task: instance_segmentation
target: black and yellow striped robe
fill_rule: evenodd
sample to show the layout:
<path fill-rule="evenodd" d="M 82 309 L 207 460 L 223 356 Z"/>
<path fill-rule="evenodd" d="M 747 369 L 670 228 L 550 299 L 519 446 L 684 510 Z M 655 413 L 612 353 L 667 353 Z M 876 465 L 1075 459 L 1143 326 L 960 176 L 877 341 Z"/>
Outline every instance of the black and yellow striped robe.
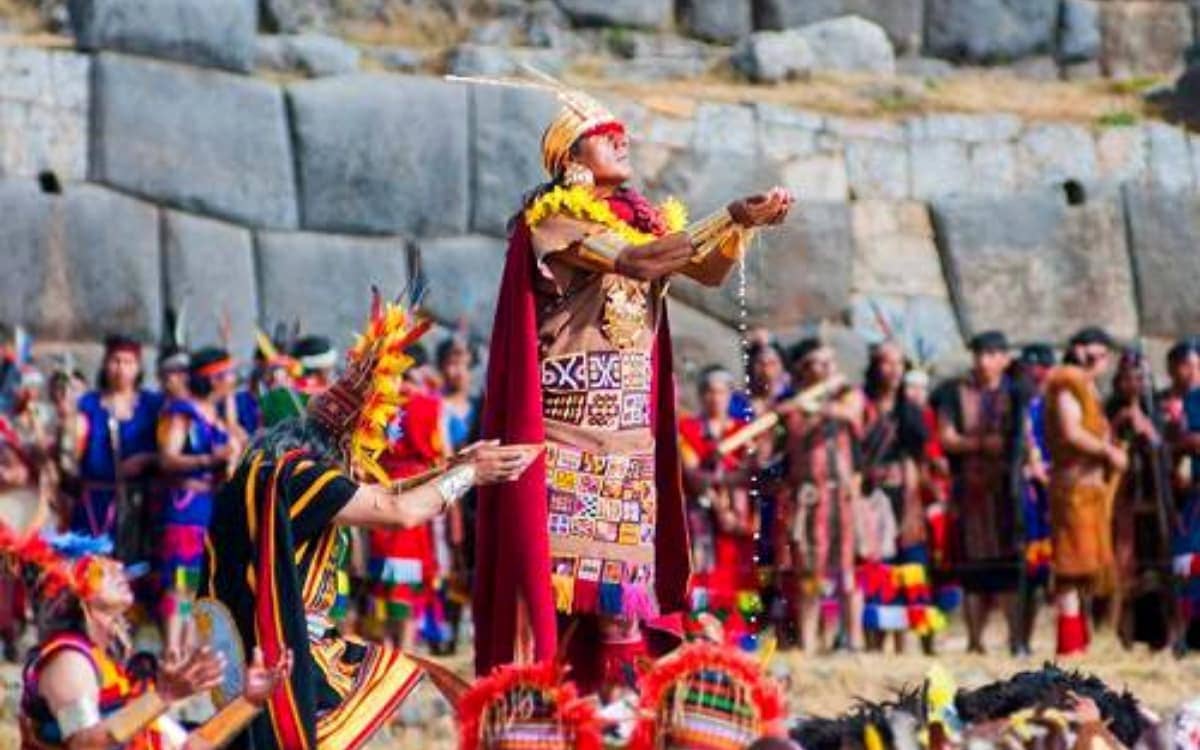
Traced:
<path fill-rule="evenodd" d="M 215 597 L 225 604 L 236 621 L 248 656 L 255 645 L 262 647 L 268 665 L 289 647 L 297 659 L 291 680 L 274 694 L 268 708 L 231 747 L 291 750 L 356 750 L 384 723 L 419 681 L 421 670 L 398 650 L 337 635 L 329 615 L 337 594 L 336 571 L 347 534 L 333 520 L 357 490 L 357 485 L 337 468 L 317 462 L 302 453 L 293 453 L 274 460 L 261 453 L 248 455 L 218 496 L 207 536 L 200 595 Z"/>

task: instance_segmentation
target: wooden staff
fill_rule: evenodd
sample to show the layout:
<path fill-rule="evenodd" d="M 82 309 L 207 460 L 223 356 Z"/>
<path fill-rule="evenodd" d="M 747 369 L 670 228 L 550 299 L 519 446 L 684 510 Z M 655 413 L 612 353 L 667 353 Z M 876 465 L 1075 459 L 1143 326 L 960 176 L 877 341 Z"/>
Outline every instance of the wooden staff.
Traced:
<path fill-rule="evenodd" d="M 1105 551 L 1105 556 L 1109 561 L 1108 565 L 1103 566 L 1095 581 L 1095 589 L 1098 593 L 1119 594 L 1118 590 L 1122 582 L 1117 574 L 1115 566 L 1113 536 L 1111 530 L 1116 497 L 1125 474 L 1124 471 L 1111 470 L 1106 474 L 1103 499 L 1103 518 L 1105 522 L 1105 533 L 1101 533 L 1101 542 Z M 1128 451 L 1129 443 L 1124 441 L 1118 441 L 1116 446 L 1124 451 Z"/>
<path fill-rule="evenodd" d="M 842 392 L 846 384 L 842 377 L 835 377 L 810 387 L 777 405 L 773 410 L 751 421 L 741 429 L 718 443 L 716 449 L 718 454 L 727 455 L 737 450 L 775 427 L 781 421 L 780 413 L 796 407 L 810 413 L 817 411 L 829 400 Z"/>

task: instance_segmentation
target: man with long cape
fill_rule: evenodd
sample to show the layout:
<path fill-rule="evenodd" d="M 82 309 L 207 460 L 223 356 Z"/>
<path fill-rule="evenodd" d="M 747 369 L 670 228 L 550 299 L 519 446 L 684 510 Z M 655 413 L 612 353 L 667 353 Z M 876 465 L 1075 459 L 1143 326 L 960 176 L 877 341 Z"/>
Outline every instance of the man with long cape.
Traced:
<path fill-rule="evenodd" d="M 542 160 L 550 181 L 534 191 L 514 218 L 492 336 L 482 435 L 506 443 L 545 444 L 545 453 L 518 482 L 480 493 L 474 606 L 477 672 L 530 656 L 542 661 L 556 657 L 561 631 L 574 630 L 569 649 L 573 677 L 587 693 L 602 686 L 631 682 L 633 663 L 645 652 L 649 632 L 679 631 L 687 603 L 689 564 L 677 437 L 671 344 L 664 297 L 671 277 L 681 273 L 712 287 L 721 284 L 741 257 L 753 228 L 783 221 L 793 200 L 782 188 L 736 202 L 689 227 L 683 206 L 674 200 L 657 207 L 627 185 L 633 176 L 625 126 L 593 99 L 552 82 L 563 108 L 542 136 Z"/>

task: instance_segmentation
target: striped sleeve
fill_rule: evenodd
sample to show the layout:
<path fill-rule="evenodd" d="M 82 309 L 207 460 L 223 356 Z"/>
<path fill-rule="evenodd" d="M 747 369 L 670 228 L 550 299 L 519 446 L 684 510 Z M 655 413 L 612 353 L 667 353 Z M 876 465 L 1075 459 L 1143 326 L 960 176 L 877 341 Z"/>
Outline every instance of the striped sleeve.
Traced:
<path fill-rule="evenodd" d="M 283 486 L 295 544 L 299 546 L 315 538 L 332 523 L 334 518 L 350 500 L 358 489 L 358 485 L 338 469 L 328 464 L 301 461 L 294 465 Z"/>

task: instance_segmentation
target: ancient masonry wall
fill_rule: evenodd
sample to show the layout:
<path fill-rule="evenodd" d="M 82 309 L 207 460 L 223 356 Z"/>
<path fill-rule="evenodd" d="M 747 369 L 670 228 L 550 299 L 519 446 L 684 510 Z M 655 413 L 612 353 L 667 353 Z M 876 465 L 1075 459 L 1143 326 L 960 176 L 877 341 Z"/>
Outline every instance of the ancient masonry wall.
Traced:
<path fill-rule="evenodd" d="M 360 73 L 280 85 L 241 72 L 164 60 L 155 49 L 117 52 L 100 35 L 90 52 L 0 45 L 0 322 L 26 325 L 44 342 L 86 342 L 120 329 L 157 341 L 164 305 L 187 306 L 191 342 L 214 342 L 226 310 L 238 349 L 249 352 L 254 326 L 299 319 L 306 329 L 347 338 L 364 315 L 368 285 L 398 290 L 419 268 L 430 280 L 429 310 L 446 326 L 466 318 L 480 339 L 488 335 L 503 256 L 505 222 L 524 191 L 541 180 L 537 137 L 556 105 L 536 92 L 462 86 L 427 77 Z M 802 199 L 789 225 L 760 239 L 746 264 L 748 323 L 767 322 L 794 337 L 821 327 L 857 368 L 868 341 L 879 339 L 881 317 L 928 360 L 961 358 L 963 338 L 988 327 L 1003 327 L 1017 340 L 1056 339 L 1087 321 L 1105 324 L 1121 336 L 1157 342 L 1200 329 L 1200 252 L 1200 137 L 1157 122 L 1095 129 L 1073 124 L 1023 121 L 1008 115 L 931 115 L 893 121 L 849 119 L 761 104 L 673 104 L 670 115 L 632 101 L 610 100 L 637 136 L 635 158 L 652 196 L 679 195 L 700 215 L 736 195 L 780 182 Z M 715 361 L 739 364 L 737 283 L 715 292 L 676 282 L 673 321 L 684 371 Z M 212 46 L 231 53 L 227 25 Z"/>

